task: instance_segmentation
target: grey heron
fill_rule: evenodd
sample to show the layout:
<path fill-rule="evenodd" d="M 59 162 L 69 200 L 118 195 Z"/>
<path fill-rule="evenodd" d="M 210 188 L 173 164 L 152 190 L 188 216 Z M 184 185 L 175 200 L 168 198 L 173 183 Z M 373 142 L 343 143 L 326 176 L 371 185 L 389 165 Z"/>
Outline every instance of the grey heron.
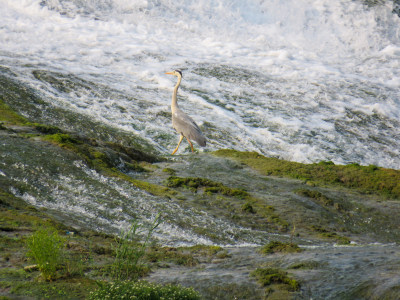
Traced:
<path fill-rule="evenodd" d="M 173 156 L 177 151 L 184 137 L 186 138 L 191 148 L 192 152 L 194 152 L 193 143 L 192 145 L 191 139 L 197 142 L 199 146 L 203 147 L 206 146 L 206 139 L 202 133 L 199 127 L 192 118 L 185 113 L 178 107 L 177 100 L 177 92 L 181 82 L 182 78 L 182 72 L 179 70 L 173 70 L 175 71 L 165 73 L 167 74 L 177 76 L 178 80 L 174 88 L 172 96 L 171 108 L 172 114 L 172 123 L 173 127 L 180 135 L 180 139 L 178 145 L 172 153 Z"/>

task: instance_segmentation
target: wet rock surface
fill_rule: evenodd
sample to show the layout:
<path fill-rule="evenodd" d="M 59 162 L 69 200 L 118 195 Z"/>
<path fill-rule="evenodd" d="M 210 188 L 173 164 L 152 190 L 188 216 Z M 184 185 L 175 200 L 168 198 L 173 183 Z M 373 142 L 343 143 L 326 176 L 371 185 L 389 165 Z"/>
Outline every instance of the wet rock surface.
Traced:
<path fill-rule="evenodd" d="M 162 222 L 153 235 L 154 245 L 147 258 L 152 271 L 144 279 L 162 283 L 178 283 L 196 288 L 206 299 L 310 299 L 394 299 L 400 296 L 400 202 L 395 196 L 395 186 L 389 196 L 369 190 L 301 178 L 293 179 L 288 170 L 300 167 L 313 173 L 313 167 L 334 168 L 330 162 L 313 166 L 280 161 L 275 167 L 280 173 L 266 173 L 251 161 L 243 159 L 243 155 L 253 159 L 255 155 L 263 167 L 266 159 L 254 153 L 231 155 L 216 153 L 185 154 L 176 156 L 159 156 L 154 149 L 146 151 L 149 146 L 136 148 L 136 141 L 129 142 L 126 136 L 118 142 L 118 131 L 114 131 L 111 139 L 108 129 L 104 131 L 98 126 L 96 134 L 87 133 L 79 126 L 68 129 L 36 123 L 35 116 L 42 121 L 38 108 L 22 107 L 21 110 L 29 120 L 11 111 L 24 99 L 32 98 L 27 90 L 13 84 L 10 91 L 1 99 L 11 106 L 1 106 L 0 133 L 0 195 L 2 214 L 0 233 L 5 246 L 1 250 L 4 257 L 1 265 L 8 269 L 1 274 L 2 285 L 0 295 L 14 295 L 18 289 L 11 283 L 16 277 L 35 282 L 34 278 L 22 276 L 18 270 L 29 264 L 24 259 L 24 250 L 12 251 L 23 246 L 23 237 L 34 231 L 34 222 L 59 224 L 60 231 L 82 233 L 68 245 L 72 251 L 94 251 L 98 266 L 89 266 L 85 276 L 92 289 L 100 271 L 113 254 L 109 236 L 118 234 L 136 220 L 145 225 L 151 224 L 159 213 L 162 217 Z M 273 241 L 298 245 L 302 252 L 260 253 L 259 248 Z M 373 166 L 366 170 L 359 166 L 352 166 L 352 172 L 362 172 L 368 176 L 381 169 Z M 204 245 L 211 250 L 199 253 L 191 246 Z M 258 269 L 269 278 L 258 278 L 252 275 Z M 299 288 L 295 289 L 287 283 L 295 281 Z M 397 170 L 387 170 L 393 174 L 398 174 Z M 212 252 L 214 246 L 222 247 Z M 93 236 L 100 240 L 92 241 Z"/>

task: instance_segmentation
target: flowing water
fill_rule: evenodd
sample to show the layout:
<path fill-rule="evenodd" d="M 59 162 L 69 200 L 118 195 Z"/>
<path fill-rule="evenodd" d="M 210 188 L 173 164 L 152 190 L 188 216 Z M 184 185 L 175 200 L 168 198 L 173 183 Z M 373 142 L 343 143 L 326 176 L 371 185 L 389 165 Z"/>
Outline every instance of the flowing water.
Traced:
<path fill-rule="evenodd" d="M 364 2 L 345 0 L 337 1 L 311 0 L 293 1 L 159 0 L 126 1 L 112 0 L 89 1 L 73 0 L 35 0 L 13 1 L 2 0 L 0 16 L 0 63 L 10 68 L 25 82 L 39 91 L 52 106 L 60 107 L 89 116 L 97 121 L 144 137 L 163 153 L 170 153 L 179 139 L 168 125 L 170 96 L 175 79 L 163 73 L 181 67 L 184 75 L 180 96 L 180 105 L 200 124 L 209 140 L 207 150 L 213 150 L 222 147 L 256 151 L 294 161 L 307 162 L 329 160 L 339 163 L 356 162 L 365 165 L 371 164 L 400 169 L 399 151 L 400 19 L 393 11 L 396 5 L 391 0 L 375 6 L 368 6 Z M 59 82 L 73 84 L 74 88 L 60 88 Z"/>
<path fill-rule="evenodd" d="M 288 0 L 229 1 L 225 0 L 150 0 L 132 1 L 110 0 L 0 0 L 0 74 L 32 94 L 29 98 L 18 97 L 8 104 L 25 116 L 34 120 L 103 140 L 127 143 L 133 136 L 145 147 L 151 146 L 162 155 L 168 155 L 175 147 L 179 138 L 170 125 L 170 99 L 175 79 L 163 73 L 179 68 L 183 70 L 183 79 L 179 94 L 179 104 L 201 127 L 208 140 L 205 152 L 223 148 L 252 151 L 300 162 L 332 161 L 336 163 L 355 163 L 400 169 L 400 19 L 396 12 L 396 0 L 368 6 L 364 1 Z M 364 290 L 377 297 L 399 286 L 400 255 L 398 230 L 400 221 L 390 215 L 400 215 L 399 203 L 388 201 L 381 208 L 371 197 L 335 190 L 323 191 L 371 213 L 352 212 L 351 218 L 341 215 L 334 217 L 321 208 L 293 193 L 303 182 L 264 177 L 233 162 L 203 153 L 197 156 L 178 155 L 171 161 L 155 164 L 158 169 L 152 174 L 129 174 L 133 177 L 163 185 L 168 175 L 160 170 L 166 167 L 176 169 L 179 176 L 205 177 L 232 187 L 244 188 L 291 220 L 318 222 L 325 225 L 340 223 L 344 230 L 353 234 L 354 247 L 343 247 L 302 235 L 294 237 L 243 219 L 232 219 L 221 207 L 221 198 L 184 191 L 174 199 L 150 195 L 117 178 L 109 178 L 92 170 L 76 155 L 49 144 L 0 131 L 0 186 L 7 186 L 13 194 L 71 224 L 114 233 L 128 227 L 133 219 L 138 218 L 144 223 L 152 223 L 159 211 L 163 212 L 164 221 L 155 236 L 161 244 L 175 246 L 199 244 L 216 244 L 226 246 L 232 259 L 203 266 L 198 271 L 174 269 L 154 273 L 151 278 L 158 281 L 176 281 L 195 286 L 208 295 L 213 295 L 212 286 L 231 283 L 245 290 L 254 290 L 254 300 L 262 293 L 249 278 L 249 272 L 263 263 L 290 269 L 294 263 L 313 261 L 317 266 L 312 270 L 292 270 L 303 282 L 301 298 L 330 299 L 350 299 Z M 303 253 L 269 258 L 259 256 L 253 248 L 274 239 L 293 240 L 308 250 Z M 188 150 L 181 146 L 179 154 Z M 362 271 L 367 265 L 369 272 Z"/>

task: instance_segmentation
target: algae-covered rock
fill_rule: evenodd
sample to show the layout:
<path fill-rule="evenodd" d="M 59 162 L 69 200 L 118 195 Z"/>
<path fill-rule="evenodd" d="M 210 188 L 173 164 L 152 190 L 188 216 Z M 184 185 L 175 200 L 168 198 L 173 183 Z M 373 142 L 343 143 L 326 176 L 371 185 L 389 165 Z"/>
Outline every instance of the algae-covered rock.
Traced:
<path fill-rule="evenodd" d="M 267 244 L 262 247 L 261 247 L 259 251 L 263 254 L 284 253 L 297 253 L 302 251 L 302 250 L 297 244 L 291 243 L 286 243 L 278 241 L 272 241 Z"/>
<path fill-rule="evenodd" d="M 291 291 L 296 291 L 300 289 L 300 285 L 298 281 L 288 276 L 288 273 L 282 270 L 273 268 L 258 268 L 250 274 L 251 276 L 256 278 L 259 283 L 264 286 L 268 286 L 274 284 L 280 284 L 285 286 L 283 287 Z"/>
<path fill-rule="evenodd" d="M 382 168 L 375 166 L 361 166 L 357 164 L 341 165 L 336 165 L 330 162 L 325 162 L 310 164 L 304 164 L 295 162 L 291 162 L 275 158 L 266 157 L 255 152 L 243 152 L 232 150 L 219 150 L 213 153 L 218 156 L 232 158 L 248 165 L 266 175 L 279 176 L 283 176 L 312 182 L 321 185 L 336 185 L 354 189 L 366 193 L 374 193 L 396 199 L 400 199 L 400 171 L 391 169 Z"/>

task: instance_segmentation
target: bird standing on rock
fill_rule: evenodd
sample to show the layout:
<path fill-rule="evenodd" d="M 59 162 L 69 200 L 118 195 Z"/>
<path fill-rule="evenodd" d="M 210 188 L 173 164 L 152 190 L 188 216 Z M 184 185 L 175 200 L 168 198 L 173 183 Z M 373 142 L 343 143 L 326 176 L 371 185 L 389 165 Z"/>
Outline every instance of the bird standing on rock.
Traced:
<path fill-rule="evenodd" d="M 173 155 L 176 153 L 184 137 L 186 138 L 190 145 L 192 152 L 194 152 L 193 143 L 192 145 L 191 139 L 197 142 L 199 146 L 203 147 L 206 146 L 206 139 L 202 133 L 199 127 L 192 118 L 185 113 L 178 107 L 177 100 L 177 91 L 180 85 L 182 78 L 182 72 L 179 70 L 174 70 L 165 74 L 173 75 L 178 77 L 178 81 L 174 89 L 172 96 L 171 108 L 172 114 L 172 123 L 173 127 L 180 135 L 180 139 L 178 144 L 172 154 Z"/>

